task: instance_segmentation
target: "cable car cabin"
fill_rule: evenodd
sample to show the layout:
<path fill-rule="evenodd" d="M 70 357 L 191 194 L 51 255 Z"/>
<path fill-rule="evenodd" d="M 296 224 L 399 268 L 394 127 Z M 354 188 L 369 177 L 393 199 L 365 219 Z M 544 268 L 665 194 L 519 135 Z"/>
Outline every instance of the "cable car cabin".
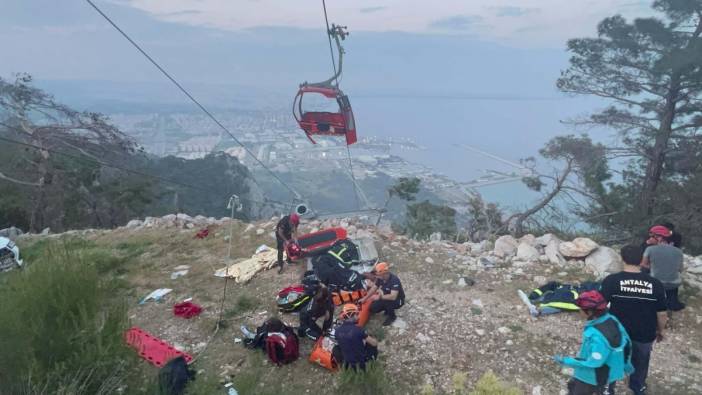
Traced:
<path fill-rule="evenodd" d="M 299 90 L 295 99 L 293 110 L 294 116 L 300 127 L 306 134 L 312 143 L 316 144 L 312 137 L 314 135 L 334 136 L 345 137 L 348 146 L 357 142 L 356 129 L 353 113 L 348 97 L 340 90 L 334 87 L 324 87 L 308 85 L 302 85 Z M 339 108 L 338 112 L 316 111 L 305 111 L 303 108 L 303 96 L 306 94 L 320 94 L 329 99 L 335 99 Z"/>

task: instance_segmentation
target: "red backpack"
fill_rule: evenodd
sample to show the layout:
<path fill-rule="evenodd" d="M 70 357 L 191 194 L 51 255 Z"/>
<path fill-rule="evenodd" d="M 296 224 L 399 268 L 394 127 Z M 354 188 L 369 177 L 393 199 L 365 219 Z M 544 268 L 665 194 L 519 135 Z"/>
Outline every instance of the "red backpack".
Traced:
<path fill-rule="evenodd" d="M 275 364 L 279 366 L 283 364 L 288 364 L 299 358 L 299 348 L 298 339 L 295 333 L 289 329 L 283 332 L 269 332 L 265 341 L 265 350 L 270 360 Z"/>

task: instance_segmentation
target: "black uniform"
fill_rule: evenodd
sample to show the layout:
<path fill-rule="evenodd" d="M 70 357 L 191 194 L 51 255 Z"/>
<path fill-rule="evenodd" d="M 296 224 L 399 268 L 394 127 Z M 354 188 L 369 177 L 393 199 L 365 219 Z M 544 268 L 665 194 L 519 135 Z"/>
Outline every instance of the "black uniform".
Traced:
<path fill-rule="evenodd" d="M 386 315 L 393 318 L 396 317 L 395 310 L 400 308 L 404 304 L 405 296 L 403 288 L 400 279 L 391 272 L 387 281 L 378 278 L 376 284 L 385 296 L 393 291 L 398 291 L 398 297 L 394 300 L 378 300 L 371 302 L 370 311 L 375 314 L 381 311 L 384 311 Z"/>
<path fill-rule="evenodd" d="M 300 325 L 298 331 L 299 337 L 306 336 L 312 340 L 316 340 L 330 329 L 333 322 L 334 310 L 334 306 L 330 297 L 322 300 L 312 299 L 300 312 Z M 316 322 L 316 320 L 328 313 L 328 315 L 320 329 L 319 325 Z"/>
<path fill-rule="evenodd" d="M 285 216 L 277 223 L 275 232 L 277 245 L 276 247 L 278 252 L 277 259 L 279 267 L 282 269 L 284 265 L 283 258 L 283 254 L 285 242 L 292 239 L 293 226 L 290 219 L 289 215 Z M 291 263 L 289 256 L 286 262 Z M 280 233 L 282 233 L 284 238 L 281 238 Z"/>

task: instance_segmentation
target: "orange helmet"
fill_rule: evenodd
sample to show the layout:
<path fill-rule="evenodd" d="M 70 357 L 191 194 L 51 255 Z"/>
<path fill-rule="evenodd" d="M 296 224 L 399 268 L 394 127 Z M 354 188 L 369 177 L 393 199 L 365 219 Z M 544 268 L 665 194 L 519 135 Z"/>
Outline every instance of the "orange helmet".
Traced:
<path fill-rule="evenodd" d="M 383 274 L 389 272 L 389 264 L 385 262 L 379 262 L 381 263 L 377 263 L 374 268 L 374 272 L 377 274 Z"/>
<path fill-rule="evenodd" d="M 358 314 L 359 313 L 359 309 L 355 304 L 351 303 L 347 303 L 342 306 L 342 310 L 340 316 L 341 319 L 347 319 L 352 317 Z"/>

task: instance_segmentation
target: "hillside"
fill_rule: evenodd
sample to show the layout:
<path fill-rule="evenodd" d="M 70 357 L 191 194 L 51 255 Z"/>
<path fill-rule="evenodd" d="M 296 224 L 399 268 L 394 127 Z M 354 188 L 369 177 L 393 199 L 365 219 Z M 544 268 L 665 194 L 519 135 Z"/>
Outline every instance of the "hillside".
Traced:
<path fill-rule="evenodd" d="M 392 263 L 392 270 L 401 278 L 408 297 L 407 303 L 398 313 L 400 319 L 390 328 L 381 327 L 379 318 L 372 319 L 368 327 L 369 333 L 381 339 L 381 360 L 388 383 L 383 389 L 392 394 L 432 393 L 451 393 L 457 382 L 464 380 L 469 388 L 489 369 L 527 394 L 559 394 L 567 378 L 550 359 L 554 354 L 574 354 L 579 346 L 582 323 L 578 315 L 565 313 L 533 319 L 517 297 L 516 289 L 529 291 L 549 279 L 568 282 L 595 278 L 591 269 L 580 261 L 550 263 L 537 239 L 527 236 L 521 242 L 535 246 L 533 250 L 506 245 L 502 238 L 493 251 L 488 244 L 456 244 L 442 241 L 420 242 L 363 224 L 363 218 L 342 220 L 352 235 L 373 236 L 381 259 Z M 233 340 L 240 335 L 239 326 L 257 327 L 268 315 L 276 314 L 274 296 L 278 290 L 297 281 L 304 271 L 302 263 L 291 267 L 279 276 L 274 269 L 259 273 L 247 285 L 229 282 L 224 307 L 224 325 L 211 340 L 223 294 L 224 280 L 213 276 L 214 270 L 223 267 L 227 261 L 229 224 L 227 220 L 214 221 L 203 219 L 179 221 L 155 219 L 112 230 L 92 230 L 45 236 L 22 236 L 19 241 L 29 265 L 50 240 L 73 244 L 95 256 L 98 250 L 112 258 L 103 260 L 111 265 L 106 275 L 124 282 L 130 322 L 197 356 L 196 368 L 209 380 L 233 381 L 241 393 L 315 393 L 321 388 L 337 388 L 336 376 L 306 361 L 312 342 L 302 341 L 300 361 L 278 369 L 264 361 L 259 352 L 249 351 Z M 688 308 L 674 318 L 667 339 L 654 350 L 649 384 L 652 394 L 689 394 L 702 392 L 702 379 L 698 373 L 702 362 L 701 301 L 693 287 L 685 287 Z M 260 244 L 275 244 L 271 234 L 275 220 L 253 224 L 233 222 L 232 258 L 248 258 Z M 172 316 L 172 304 L 190 297 L 205 308 L 201 316 L 188 320 Z M 151 301 L 139 306 L 138 301 L 153 290 L 162 287 L 174 289 L 161 303 Z M 303 224 L 303 231 L 340 223 L 329 221 Z M 189 265 L 188 274 L 173 280 L 171 275 L 179 265 Z M 157 371 L 144 361 L 138 361 L 145 377 L 152 377 Z M 198 240 L 193 235 L 203 226 L 209 226 L 210 236 Z M 297 325 L 296 316 L 283 315 L 285 321 Z M 690 264 L 695 265 L 700 261 L 689 258 Z"/>

